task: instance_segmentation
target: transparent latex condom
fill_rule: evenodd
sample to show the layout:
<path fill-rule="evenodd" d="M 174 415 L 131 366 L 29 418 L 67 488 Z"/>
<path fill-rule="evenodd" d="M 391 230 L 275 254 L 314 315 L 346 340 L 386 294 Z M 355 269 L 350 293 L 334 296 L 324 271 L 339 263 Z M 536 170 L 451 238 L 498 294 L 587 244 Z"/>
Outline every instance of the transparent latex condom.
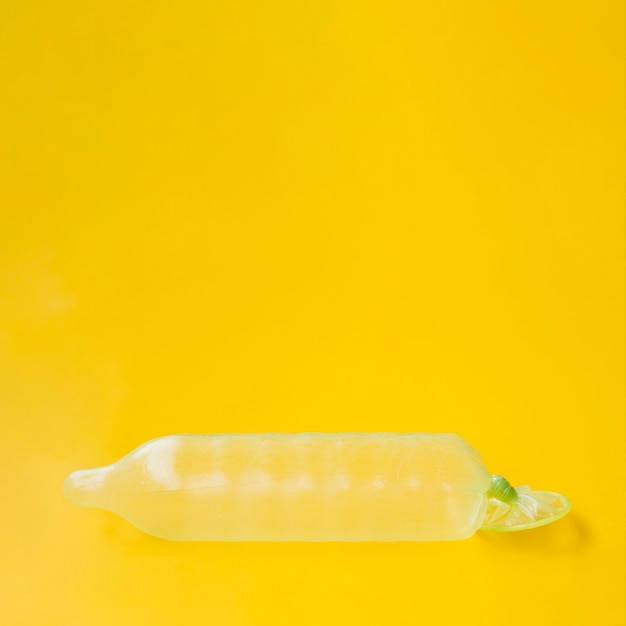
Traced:
<path fill-rule="evenodd" d="M 495 531 L 524 530 L 554 521 L 565 515 L 571 506 L 565 497 L 552 492 L 534 491 L 525 486 L 514 489 L 503 477 L 490 475 L 477 451 L 457 435 L 424 433 L 270 433 L 258 434 L 174 435 L 150 441 L 110 466 L 74 472 L 65 481 L 65 493 L 75 504 L 111 510 L 146 532 L 162 538 L 181 541 L 434 541 L 469 538 L 480 528 Z"/>

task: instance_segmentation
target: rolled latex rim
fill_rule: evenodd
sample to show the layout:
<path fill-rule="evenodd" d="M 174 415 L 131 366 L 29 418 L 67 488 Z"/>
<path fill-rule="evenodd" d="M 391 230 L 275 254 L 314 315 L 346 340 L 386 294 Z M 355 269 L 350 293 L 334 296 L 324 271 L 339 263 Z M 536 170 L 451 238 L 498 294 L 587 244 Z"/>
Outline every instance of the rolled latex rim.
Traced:
<path fill-rule="evenodd" d="M 571 510 L 571 501 L 565 496 L 559 493 L 548 491 L 532 490 L 526 485 L 513 489 L 502 477 L 494 477 L 492 489 L 487 494 L 489 498 L 485 521 L 481 529 L 491 532 L 514 532 L 532 529 L 552 523 L 564 517 Z"/>

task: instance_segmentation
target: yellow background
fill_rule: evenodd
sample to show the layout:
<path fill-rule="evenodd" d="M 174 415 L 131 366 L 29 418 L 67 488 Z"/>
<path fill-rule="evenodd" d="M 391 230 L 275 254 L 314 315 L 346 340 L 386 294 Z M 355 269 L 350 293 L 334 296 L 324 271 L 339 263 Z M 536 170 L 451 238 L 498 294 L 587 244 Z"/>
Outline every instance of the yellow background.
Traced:
<path fill-rule="evenodd" d="M 2 3 L 0 25 L 0 487 L 4 496 L 0 524 L 0 623 L 9 626 L 368 624 L 473 624 L 625 626 L 624 241 L 624 10 L 621 1 L 421 2 L 334 0 L 27 1 Z M 467 541 L 429 544 L 175 544 L 146 536 L 112 514 L 71 506 L 62 496 L 62 480 L 73 469 L 110 463 L 150 438 L 176 432 L 306 431 L 456 431 L 481 452 L 489 468 L 520 484 L 566 492 L 574 503 L 571 515 L 553 526 L 511 536 L 479 534 Z"/>

